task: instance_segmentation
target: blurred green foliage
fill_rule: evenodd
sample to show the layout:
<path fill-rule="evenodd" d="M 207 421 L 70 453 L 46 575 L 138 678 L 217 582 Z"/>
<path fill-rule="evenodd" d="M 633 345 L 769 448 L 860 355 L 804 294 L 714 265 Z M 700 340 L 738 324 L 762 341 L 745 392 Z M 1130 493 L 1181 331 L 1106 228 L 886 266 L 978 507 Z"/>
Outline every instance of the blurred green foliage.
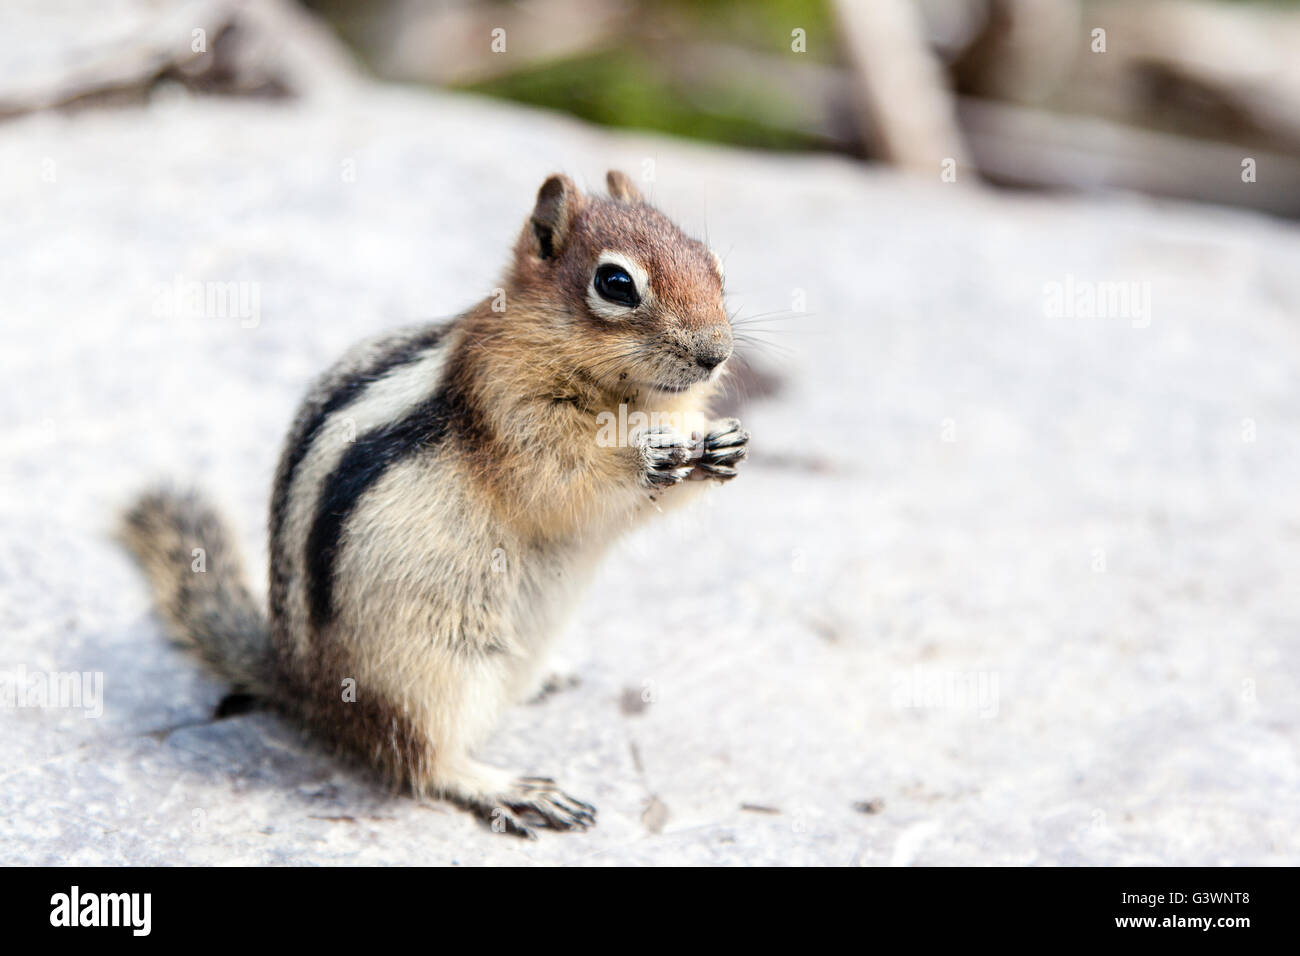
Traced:
<path fill-rule="evenodd" d="M 828 0 L 655 0 L 645 5 L 680 23 L 682 35 L 742 46 L 769 53 L 790 53 L 791 30 L 796 27 L 804 29 L 808 37 L 807 55 L 815 60 L 828 62 L 834 59 L 833 37 L 835 28 Z"/>
<path fill-rule="evenodd" d="M 794 150 L 826 147 L 820 136 L 801 131 L 800 105 L 772 82 L 765 82 L 750 72 L 731 74 L 724 70 L 697 72 L 688 84 L 666 59 L 689 43 L 699 49 L 713 45 L 746 50 L 766 56 L 799 56 L 827 63 L 836 57 L 831 11 L 823 0 L 669 0 L 645 5 L 647 30 L 655 39 L 649 48 L 638 35 L 611 49 L 571 59 L 551 62 L 498 78 L 469 85 L 465 89 L 532 105 L 565 111 L 599 124 L 658 131 L 688 137 L 761 148 Z M 806 52 L 792 53 L 792 32 L 796 27 L 806 31 Z"/>
<path fill-rule="evenodd" d="M 465 87 L 470 90 L 531 105 L 562 110 L 602 125 L 659 131 L 681 136 L 772 149 L 800 149 L 820 147 L 820 138 L 790 129 L 790 121 L 797 118 L 797 104 L 774 100 L 770 93 L 740 82 L 727 87 L 685 88 L 662 73 L 652 59 L 632 49 L 549 63 L 541 67 Z"/>

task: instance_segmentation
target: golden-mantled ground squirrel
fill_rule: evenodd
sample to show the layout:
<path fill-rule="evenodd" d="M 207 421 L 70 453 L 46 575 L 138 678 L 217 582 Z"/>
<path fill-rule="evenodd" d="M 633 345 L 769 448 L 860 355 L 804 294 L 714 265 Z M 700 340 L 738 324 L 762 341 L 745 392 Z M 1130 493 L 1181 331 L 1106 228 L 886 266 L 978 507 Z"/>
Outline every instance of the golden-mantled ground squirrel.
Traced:
<path fill-rule="evenodd" d="M 356 345 L 314 385 L 297 413 L 276 473 L 270 515 L 270 621 L 250 594 L 233 540 L 213 509 L 192 493 L 155 491 L 141 497 L 123 519 L 123 537 L 147 571 L 168 628 L 240 691 L 266 699 L 419 794 L 439 794 L 471 808 L 506 831 L 529 835 L 531 825 L 585 829 L 596 811 L 544 778 L 524 777 L 477 762 L 470 756 L 509 703 L 530 698 L 543 683 L 542 655 L 597 561 L 618 535 L 701 484 L 687 479 L 730 480 L 749 440 L 736 420 L 709 421 L 704 410 L 733 345 L 719 258 L 646 203 L 628 177 L 614 170 L 607 175 L 610 198 L 584 196 L 562 174 L 547 178 L 518 241 L 503 290 L 447 323 L 383 335 Z"/>

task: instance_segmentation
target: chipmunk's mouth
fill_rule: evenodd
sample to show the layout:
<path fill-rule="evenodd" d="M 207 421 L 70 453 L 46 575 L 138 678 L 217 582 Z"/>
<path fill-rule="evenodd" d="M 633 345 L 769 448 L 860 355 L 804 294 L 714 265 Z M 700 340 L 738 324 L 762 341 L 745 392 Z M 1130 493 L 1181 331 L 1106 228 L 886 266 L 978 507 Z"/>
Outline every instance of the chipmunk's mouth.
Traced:
<path fill-rule="evenodd" d="M 682 394 L 718 378 L 718 369 L 704 371 L 693 369 L 669 369 L 648 370 L 644 377 L 637 375 L 638 385 L 643 389 L 664 394 Z"/>

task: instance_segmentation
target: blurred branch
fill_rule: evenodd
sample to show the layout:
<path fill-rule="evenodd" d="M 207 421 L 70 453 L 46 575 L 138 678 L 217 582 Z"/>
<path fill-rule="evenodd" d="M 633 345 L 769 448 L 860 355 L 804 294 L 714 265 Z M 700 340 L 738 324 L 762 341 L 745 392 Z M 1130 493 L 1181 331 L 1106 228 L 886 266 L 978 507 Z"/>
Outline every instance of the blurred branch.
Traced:
<path fill-rule="evenodd" d="M 844 0 L 835 0 L 834 7 L 851 63 L 860 129 L 873 154 L 899 166 L 937 175 L 944 158 L 954 158 L 962 165 L 970 157 L 955 118 L 952 98 L 939 65 L 928 46 L 921 18 L 910 0 L 875 0 L 870 4 Z"/>
<path fill-rule="evenodd" d="M 1252 151 L 1259 172 L 1257 182 L 1246 183 L 1241 180 L 1242 151 L 1239 147 L 1141 129 L 1101 119 L 1060 114 L 1044 110 L 973 99 L 959 100 L 959 113 L 973 150 L 976 164 L 986 177 L 1003 184 L 1038 187 L 1119 188 L 1159 195 L 1254 208 L 1291 216 L 1300 216 L 1300 159 L 1282 154 Z"/>
<path fill-rule="evenodd" d="M 1022 103 L 1038 102 L 1055 92 L 1071 72 L 1082 48 L 1081 13 L 1077 0 L 985 0 L 983 18 L 975 35 L 953 60 L 950 67 L 958 92 Z M 945 0 L 949 4 L 965 3 L 969 0 Z M 932 7 L 937 0 L 928 0 L 927 6 Z"/>
<path fill-rule="evenodd" d="M 1141 123 L 1152 118 L 1191 134 L 1217 138 L 1252 138 L 1260 146 L 1300 153 L 1300 13 L 1293 8 L 1240 4 L 1225 5 L 1181 0 L 1155 0 L 1141 4 L 1106 2 L 1087 7 L 1087 25 L 1104 28 L 1113 39 L 1107 53 L 1085 56 L 1073 100 L 1101 114 Z"/>

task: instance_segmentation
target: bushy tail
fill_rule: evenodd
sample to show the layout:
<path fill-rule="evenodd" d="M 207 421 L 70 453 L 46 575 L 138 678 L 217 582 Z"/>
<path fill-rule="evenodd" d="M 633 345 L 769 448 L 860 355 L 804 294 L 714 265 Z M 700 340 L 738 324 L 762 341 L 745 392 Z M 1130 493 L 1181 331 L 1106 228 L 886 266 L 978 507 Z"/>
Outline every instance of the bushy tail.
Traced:
<path fill-rule="evenodd" d="M 123 516 L 119 535 L 138 560 L 150 581 L 160 613 L 173 639 L 196 650 L 208 666 L 242 693 L 268 697 L 273 688 L 269 627 L 264 613 L 249 591 L 239 553 L 218 513 L 196 493 L 162 489 L 143 494 Z"/>

